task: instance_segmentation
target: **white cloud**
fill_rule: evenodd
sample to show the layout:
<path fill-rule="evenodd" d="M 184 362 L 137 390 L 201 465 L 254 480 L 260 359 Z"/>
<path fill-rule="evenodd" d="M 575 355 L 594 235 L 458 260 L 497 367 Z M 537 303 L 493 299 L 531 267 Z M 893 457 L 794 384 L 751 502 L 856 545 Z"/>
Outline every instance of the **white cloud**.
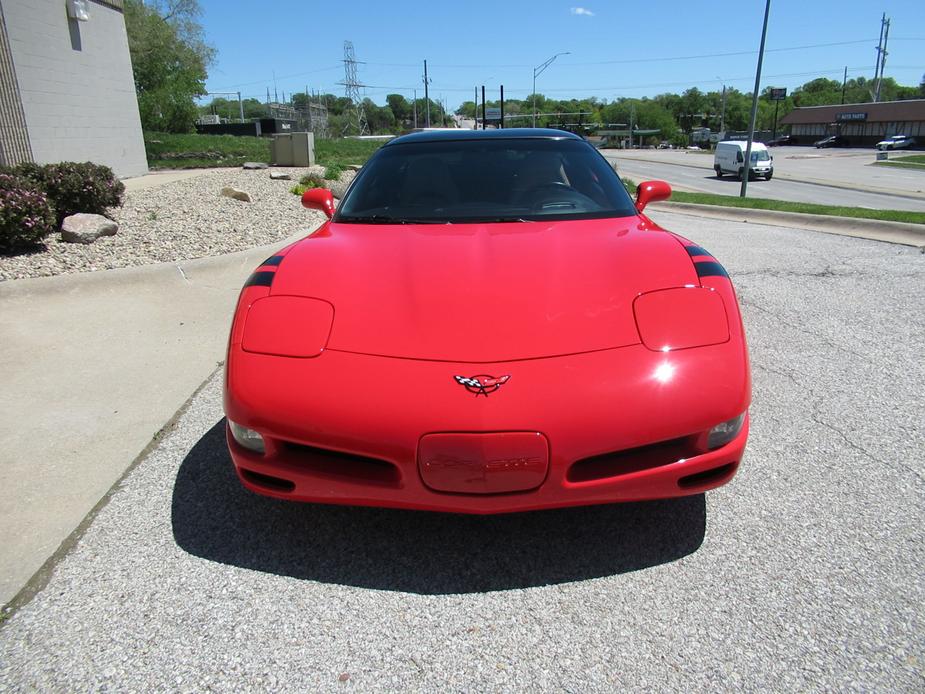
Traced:
<path fill-rule="evenodd" d="M 571 7 L 570 11 L 572 15 L 585 16 L 591 17 L 596 16 L 594 12 L 586 8 L 580 7 Z"/>

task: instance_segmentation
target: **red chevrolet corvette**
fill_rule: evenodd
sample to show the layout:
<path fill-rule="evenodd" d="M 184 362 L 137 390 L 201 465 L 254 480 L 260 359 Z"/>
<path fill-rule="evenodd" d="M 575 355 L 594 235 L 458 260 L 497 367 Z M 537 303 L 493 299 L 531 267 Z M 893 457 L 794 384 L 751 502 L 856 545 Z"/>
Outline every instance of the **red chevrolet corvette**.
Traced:
<path fill-rule="evenodd" d="M 267 259 L 248 280 L 237 303 L 229 344 L 224 400 L 231 456 L 243 485 L 256 492 L 283 499 L 472 513 L 497 513 L 697 494 L 728 482 L 737 471 L 747 439 L 750 374 L 746 342 L 735 293 L 725 270 L 706 250 L 660 227 L 642 213 L 647 203 L 671 195 L 667 183 L 641 183 L 634 203 L 615 172 L 593 147 L 576 136 L 554 130 L 506 130 L 421 132 L 389 141 L 363 167 L 336 211 L 329 190 L 308 190 L 302 204 L 325 211 L 329 219 L 316 232 Z"/>

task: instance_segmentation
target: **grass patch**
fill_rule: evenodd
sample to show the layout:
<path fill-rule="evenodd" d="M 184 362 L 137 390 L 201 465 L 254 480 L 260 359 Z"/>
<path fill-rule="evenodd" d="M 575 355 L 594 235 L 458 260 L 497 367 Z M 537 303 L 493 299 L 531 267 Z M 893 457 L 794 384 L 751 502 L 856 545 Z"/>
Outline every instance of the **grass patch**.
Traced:
<path fill-rule="evenodd" d="M 144 132 L 144 139 L 147 158 L 150 168 L 183 169 L 218 167 L 238 167 L 247 161 L 270 163 L 270 142 L 269 138 L 247 137 L 239 137 L 227 135 L 176 134 L 152 132 Z"/>
<path fill-rule="evenodd" d="M 341 171 L 349 165 L 354 164 L 363 165 L 369 158 L 385 142 L 376 140 L 332 139 L 316 140 L 315 147 L 316 163 L 329 169 L 338 167 Z"/>
<path fill-rule="evenodd" d="M 925 155 L 919 154 L 900 156 L 895 159 L 883 161 L 876 161 L 875 164 L 881 166 L 887 166 L 918 170 L 925 170 Z"/>
<path fill-rule="evenodd" d="M 149 166 L 153 169 L 187 169 L 221 167 L 238 167 L 248 161 L 270 163 L 270 148 L 271 138 L 224 135 L 176 134 L 153 132 L 144 132 L 144 142 Z M 363 164 L 384 142 L 379 141 L 340 139 L 315 140 L 316 163 L 325 167 L 334 181 L 349 164 Z"/>
<path fill-rule="evenodd" d="M 907 155 L 899 157 L 890 161 L 897 163 L 912 163 L 925 165 L 925 154 L 916 154 L 914 155 Z"/>
<path fill-rule="evenodd" d="M 670 201 L 698 204 L 740 208 L 769 210 L 787 212 L 890 221 L 920 224 L 925 224 L 925 212 L 917 212 L 897 210 L 880 210 L 852 207 L 835 206 L 807 203 L 801 203 L 759 198 L 742 198 L 715 194 L 674 191 Z M 635 195 L 636 185 L 632 180 L 624 178 L 623 182 L 630 194 Z"/>
<path fill-rule="evenodd" d="M 333 181 L 337 181 L 340 177 L 344 170 L 340 165 L 333 164 L 326 167 L 324 171 L 323 176 L 325 180 Z"/>

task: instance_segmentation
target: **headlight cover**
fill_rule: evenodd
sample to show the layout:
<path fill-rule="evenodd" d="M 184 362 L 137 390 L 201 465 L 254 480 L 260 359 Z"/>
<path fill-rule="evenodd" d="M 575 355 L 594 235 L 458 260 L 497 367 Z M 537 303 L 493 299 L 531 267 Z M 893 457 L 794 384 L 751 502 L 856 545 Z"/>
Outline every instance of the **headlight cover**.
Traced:
<path fill-rule="evenodd" d="M 721 423 L 712 428 L 709 432 L 707 440 L 707 446 L 710 451 L 721 447 L 727 444 L 735 438 L 740 432 L 745 419 L 746 413 L 744 412 L 734 418 Z"/>
<path fill-rule="evenodd" d="M 332 328 L 334 313 L 333 305 L 321 299 L 292 296 L 268 296 L 257 300 L 249 307 L 245 320 L 242 342 L 243 351 L 285 357 L 307 358 L 317 357 L 325 350 Z"/>
<path fill-rule="evenodd" d="M 654 291 L 642 294 L 635 299 L 633 307 L 637 328 L 643 343 L 650 350 L 663 352 L 723 343 L 729 340 L 729 327 L 724 303 L 720 294 L 711 288 L 689 286 Z"/>
<path fill-rule="evenodd" d="M 247 449 L 261 454 L 265 454 L 265 446 L 263 438 L 257 431 L 248 428 L 236 423 L 229 419 L 228 422 L 230 430 L 235 441 L 243 447 Z"/>

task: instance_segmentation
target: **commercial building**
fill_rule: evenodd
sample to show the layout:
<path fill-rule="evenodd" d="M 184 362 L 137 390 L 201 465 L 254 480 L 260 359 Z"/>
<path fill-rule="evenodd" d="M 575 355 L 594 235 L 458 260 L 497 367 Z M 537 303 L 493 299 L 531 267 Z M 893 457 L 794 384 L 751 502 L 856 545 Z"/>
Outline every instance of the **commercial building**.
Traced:
<path fill-rule="evenodd" d="M 61 161 L 89 161 L 110 166 L 119 177 L 146 174 L 147 164 L 123 13 L 123 0 L 0 0 L 0 164 L 9 165 L 21 162 L 51 163 Z"/>
<path fill-rule="evenodd" d="M 917 139 L 919 146 L 925 145 L 925 99 L 885 102 L 795 108 L 781 120 L 781 125 L 790 125 L 793 144 L 809 144 L 826 136 L 839 134 L 847 138 L 850 144 L 856 146 L 872 146 L 887 137 L 894 135 L 906 135 Z"/>

